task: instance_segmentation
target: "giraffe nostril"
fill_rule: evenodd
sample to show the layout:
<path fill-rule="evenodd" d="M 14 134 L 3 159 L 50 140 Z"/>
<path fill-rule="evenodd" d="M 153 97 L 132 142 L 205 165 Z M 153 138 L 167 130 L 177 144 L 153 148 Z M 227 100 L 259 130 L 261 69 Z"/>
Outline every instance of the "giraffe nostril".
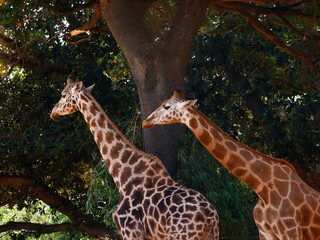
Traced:
<path fill-rule="evenodd" d="M 53 111 L 50 115 L 50 118 L 54 119 L 58 119 L 59 118 L 59 114 L 58 114 L 54 112 Z"/>

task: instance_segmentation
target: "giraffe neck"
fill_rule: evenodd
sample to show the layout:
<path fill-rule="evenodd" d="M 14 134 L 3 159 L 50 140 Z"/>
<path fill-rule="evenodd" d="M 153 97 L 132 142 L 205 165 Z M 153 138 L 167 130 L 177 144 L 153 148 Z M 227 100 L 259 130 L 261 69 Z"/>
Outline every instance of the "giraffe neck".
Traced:
<path fill-rule="evenodd" d="M 160 179 L 158 178 L 164 178 L 171 179 L 164 166 L 159 159 L 151 155 L 145 153 L 139 150 L 132 144 L 125 137 L 108 117 L 89 92 L 85 89 L 84 91 L 80 92 L 77 101 L 78 107 L 88 125 L 91 132 L 107 167 L 117 186 L 120 192 L 120 193 L 127 192 L 132 190 L 128 182 L 134 181 L 137 186 L 147 182 L 142 179 L 146 177 L 149 179 L 149 185 L 155 185 L 155 181 Z M 152 183 L 150 183 L 150 179 L 154 179 Z"/>
<path fill-rule="evenodd" d="M 219 127 L 212 122 L 203 114 L 199 110 L 192 106 L 185 115 L 185 120 L 184 122 L 191 130 L 200 141 L 216 159 L 234 175 L 252 188 L 258 195 L 261 191 L 269 182 L 273 178 L 274 168 L 281 168 L 285 165 L 294 170 L 291 165 L 283 160 L 270 157 L 256 151 L 234 140 L 220 129 Z"/>

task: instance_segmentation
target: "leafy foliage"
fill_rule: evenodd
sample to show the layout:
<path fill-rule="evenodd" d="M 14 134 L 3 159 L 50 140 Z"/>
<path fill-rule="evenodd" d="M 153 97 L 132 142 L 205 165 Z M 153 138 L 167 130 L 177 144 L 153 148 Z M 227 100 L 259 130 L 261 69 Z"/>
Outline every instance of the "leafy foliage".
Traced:
<path fill-rule="evenodd" d="M 118 198 L 118 193 L 104 165 L 93 160 L 100 157 L 96 146 L 80 113 L 65 117 L 55 122 L 49 119 L 49 113 L 59 98 L 68 73 L 79 76 L 86 86 L 96 83 L 93 94 L 114 122 L 133 144 L 141 149 L 141 119 L 136 88 L 123 54 L 109 32 L 94 33 L 90 42 L 78 45 L 66 41 L 63 35 L 89 21 L 92 14 L 89 10 L 63 16 L 51 14 L 56 8 L 70 5 L 65 1 L 56 1 L 55 7 L 46 1 L 25 1 L 9 0 L 0 6 L 1 31 L 15 41 L 14 48 L 1 43 L 1 50 L 7 53 L 13 53 L 14 60 L 22 59 L 22 64 L 13 66 L 2 63 L 0 71 L 8 74 L 0 76 L 0 171 L 27 177 L 45 184 L 61 195 L 71 200 L 77 206 L 110 226 L 114 226 L 111 216 Z M 320 161 L 319 130 L 319 75 L 304 67 L 302 63 L 267 41 L 243 19 L 230 12 L 209 11 L 195 41 L 186 76 L 188 89 L 192 90 L 199 103 L 199 109 L 231 136 L 257 150 L 305 166 L 308 174 L 305 179 L 319 188 Z M 222 236 L 236 235 L 244 239 L 257 233 L 251 215 L 256 198 L 252 191 L 227 172 L 189 133 L 180 141 L 178 181 L 203 193 L 219 211 Z M 0 187 L 0 203 L 16 211 L 24 209 L 27 219 L 38 211 L 43 215 L 55 217 L 48 222 L 68 221 L 53 210 L 43 211 L 38 202 L 9 187 Z M 146 16 L 147 26 L 154 36 L 159 36 L 158 42 L 166 36 L 165 28 L 172 20 L 175 4 L 171 1 L 160 1 L 154 4 Z M 67 239 L 88 237 L 80 233 L 66 233 L 56 236 Z M 290 33 L 279 27 L 274 29 L 283 40 L 291 38 Z M 21 239 L 29 234 L 25 232 L 9 233 L 8 238 Z M 5 208 L 0 216 L 8 219 L 9 212 Z"/>
<path fill-rule="evenodd" d="M 198 99 L 200 110 L 213 120 L 226 132 L 234 138 L 253 148 L 269 155 L 284 159 L 298 166 L 304 166 L 304 172 L 299 173 L 303 175 L 309 172 L 309 176 L 303 176 L 308 183 L 319 189 L 319 148 L 319 91 L 318 86 L 319 76 L 305 67 L 301 63 L 277 48 L 259 36 L 253 28 L 245 24 L 241 18 L 235 14 L 229 13 L 222 14 L 208 13 L 208 22 L 202 27 L 194 45 L 193 51 L 187 74 L 187 85 Z"/>
<path fill-rule="evenodd" d="M 116 231 L 116 227 L 114 223 L 112 218 L 112 214 L 115 209 L 120 197 L 118 190 L 115 185 L 107 167 L 101 160 L 92 171 L 92 181 L 88 190 L 87 197 L 86 207 L 86 211 L 97 217 L 102 219 L 107 225 L 113 227 Z"/>
<path fill-rule="evenodd" d="M 70 31 L 65 17 L 54 16 L 51 11 L 42 7 L 40 2 L 32 2 L 27 3 L 17 2 L 12 9 L 9 3 L 0 6 L 1 24 L 5 29 L 7 35 L 13 36 L 20 45 L 18 52 L 27 56 L 26 61 L 32 59 L 32 65 L 38 67 L 36 71 L 14 67 L 9 70 L 10 75 L 2 75 L 0 83 L 0 171 L 31 178 L 36 182 L 45 184 L 62 196 L 70 200 L 81 209 L 85 211 L 88 198 L 92 192 L 93 186 L 91 174 L 95 165 L 91 155 L 99 155 L 98 150 L 85 122 L 80 113 L 69 116 L 57 121 L 51 120 L 49 116 L 51 110 L 59 98 L 68 74 L 72 74 L 84 81 L 85 87 L 95 83 L 93 94 L 111 118 L 124 133 L 128 132 L 129 138 L 140 134 L 127 122 L 125 117 L 132 119 L 132 123 L 139 122 L 138 103 L 137 93 L 131 77 L 128 73 L 128 68 L 117 45 L 110 35 L 94 35 L 92 41 L 85 46 L 68 44 L 57 32 L 65 32 Z M 0 206 L 8 204 L 9 208 L 16 207 L 27 211 L 35 206 L 35 202 L 18 191 L 7 187 L 0 187 Z M 89 211 L 97 219 L 103 219 L 102 213 L 97 214 L 101 207 L 93 212 Z M 90 17 L 80 12 L 77 17 L 85 21 Z M 76 238 L 73 232 L 64 234 L 66 238 Z M 107 182 L 111 186 L 110 176 Z M 106 222 L 113 222 L 110 217 Z M 72 17 L 68 22 L 73 23 Z"/>
<path fill-rule="evenodd" d="M 29 203 L 31 207 L 19 209 L 17 207 L 13 207 L 13 209 L 10 209 L 5 206 L 0 208 L 0 224 L 4 224 L 10 221 L 21 222 L 29 222 L 43 224 L 55 224 L 65 222 L 69 222 L 68 218 L 62 214 L 56 211 L 45 204 L 41 201 L 34 201 L 33 203 Z M 84 240 L 91 238 L 79 232 L 60 232 L 54 233 L 47 235 L 40 235 L 36 233 L 32 232 L 24 231 L 9 231 L 7 232 L 0 233 L 0 238 L 5 240 L 16 239 L 37 239 L 41 240 L 66 239 L 80 239 Z"/>
<path fill-rule="evenodd" d="M 220 236 L 239 239 L 248 239 L 249 236 L 256 236 L 257 232 L 252 215 L 252 211 L 257 199 L 255 193 L 247 186 L 227 171 L 201 144 L 193 135 L 185 135 L 181 140 L 179 149 L 178 158 L 180 166 L 177 177 L 178 181 L 182 184 L 191 188 L 196 189 L 203 194 L 216 209 L 219 215 L 219 220 Z"/>

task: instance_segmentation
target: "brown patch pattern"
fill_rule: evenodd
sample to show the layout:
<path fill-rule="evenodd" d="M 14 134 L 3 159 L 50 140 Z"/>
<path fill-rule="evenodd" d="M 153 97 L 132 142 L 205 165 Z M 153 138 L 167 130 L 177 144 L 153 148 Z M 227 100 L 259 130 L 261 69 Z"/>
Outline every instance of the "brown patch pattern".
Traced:
<path fill-rule="evenodd" d="M 194 129 L 196 129 L 198 127 L 198 123 L 196 119 L 195 118 L 191 118 L 189 121 L 189 125 Z"/>
<path fill-rule="evenodd" d="M 204 145 L 206 146 L 210 144 L 212 141 L 213 140 L 208 131 L 204 130 L 203 131 L 202 135 L 199 136 L 199 139 L 203 144 Z"/>
<path fill-rule="evenodd" d="M 197 131 L 193 131 L 197 137 L 219 161 L 231 171 L 234 175 L 238 177 L 256 191 L 259 196 L 259 200 L 254 211 L 254 218 L 259 229 L 260 239 L 285 239 L 320 240 L 320 194 L 308 186 L 300 179 L 291 165 L 285 161 L 266 156 L 255 151 L 233 140 L 218 128 L 214 123 L 210 121 L 201 113 L 193 107 L 185 107 L 177 110 L 183 115 L 183 123 L 187 122 L 191 130 L 197 129 Z M 187 211 L 194 208 L 187 205 L 179 208 L 170 206 L 169 209 L 174 219 L 173 224 L 179 224 L 179 219 L 186 215 L 175 212 L 178 211 Z M 162 116 L 162 120 L 166 121 L 166 123 L 173 123 L 172 117 L 169 113 L 168 116 Z M 195 220 L 202 221 L 202 213 L 200 214 L 193 214 Z M 180 197 L 173 197 L 171 201 L 179 202 Z M 200 231 L 202 227 L 195 224 L 194 228 Z M 192 234 L 183 235 L 187 240 Z M 171 226 L 172 231 L 176 231 L 176 226 Z M 169 101 L 174 103 L 174 95 Z M 213 149 L 210 145 L 213 141 Z M 157 124 L 156 120 L 152 124 Z"/>

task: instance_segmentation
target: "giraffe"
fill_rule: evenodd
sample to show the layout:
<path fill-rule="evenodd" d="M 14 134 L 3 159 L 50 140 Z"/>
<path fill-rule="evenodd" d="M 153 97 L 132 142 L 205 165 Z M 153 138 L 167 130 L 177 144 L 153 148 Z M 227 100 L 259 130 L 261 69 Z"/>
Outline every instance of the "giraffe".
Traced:
<path fill-rule="evenodd" d="M 120 193 L 120 200 L 113 215 L 113 219 L 120 231 L 123 239 L 152 240 L 164 239 L 169 240 L 185 239 L 200 240 L 218 240 L 219 236 L 218 225 L 218 214 L 212 205 L 198 192 L 183 186 L 173 180 L 160 160 L 156 157 L 141 151 L 131 144 L 108 117 L 90 93 L 92 87 L 85 88 L 83 82 L 73 81 L 72 76 L 69 76 L 60 100 L 53 109 L 50 117 L 55 119 L 62 115 L 66 115 L 80 111 L 88 125 L 108 169 Z"/>
<path fill-rule="evenodd" d="M 188 127 L 213 156 L 234 175 L 252 188 L 257 194 L 259 198 L 257 203 L 253 211 L 253 216 L 256 224 L 259 230 L 259 240 L 320 240 L 320 193 L 308 186 L 297 174 L 292 165 L 281 159 L 272 158 L 250 148 L 231 138 L 196 108 L 194 106 L 196 100 L 183 100 L 180 91 L 176 90 L 171 98 L 164 101 L 159 108 L 154 111 L 143 123 L 144 128 L 150 129 L 156 124 L 168 124 L 180 122 L 188 126 Z"/>

